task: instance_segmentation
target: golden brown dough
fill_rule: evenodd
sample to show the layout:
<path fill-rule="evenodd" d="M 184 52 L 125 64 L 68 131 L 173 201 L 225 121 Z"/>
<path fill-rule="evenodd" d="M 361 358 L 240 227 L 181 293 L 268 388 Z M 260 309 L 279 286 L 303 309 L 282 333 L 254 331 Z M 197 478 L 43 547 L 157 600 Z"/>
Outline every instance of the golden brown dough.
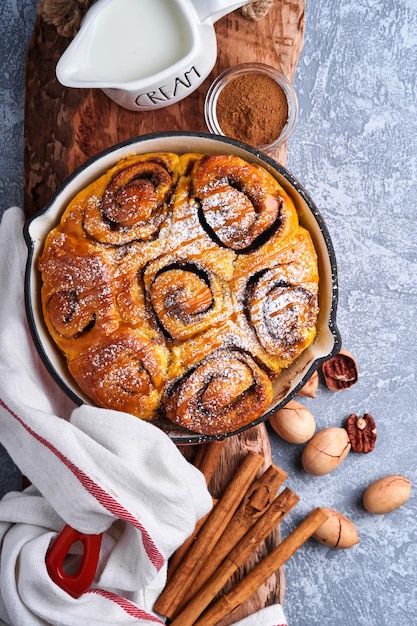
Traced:
<path fill-rule="evenodd" d="M 166 406 L 167 416 L 176 423 L 190 430 L 210 435 L 238 430 L 248 423 L 248 412 L 252 421 L 262 416 L 272 400 L 272 389 L 271 382 L 267 375 L 256 363 L 249 354 L 243 351 L 226 349 L 215 351 L 182 378 L 167 395 Z"/>
<path fill-rule="evenodd" d="M 106 187 L 97 189 L 97 194 L 92 193 L 87 204 L 83 223 L 86 233 L 100 242 L 118 245 L 125 244 L 135 240 L 146 241 L 156 235 L 167 214 L 171 195 L 177 179 L 178 159 L 174 154 L 156 154 L 132 159 L 126 159 L 122 168 L 116 168 L 105 179 Z"/>
<path fill-rule="evenodd" d="M 243 251 L 260 245 L 271 232 L 284 227 L 281 212 L 284 202 L 282 186 L 260 166 L 250 164 L 235 155 L 207 155 L 196 163 L 193 174 L 193 190 L 201 205 L 200 218 L 214 239 L 219 241 L 220 245 L 238 251 Z"/>
<path fill-rule="evenodd" d="M 148 419 L 153 416 L 160 402 L 164 384 L 168 356 L 165 346 L 153 342 L 137 330 L 122 329 L 107 337 L 91 349 L 68 361 L 69 370 L 83 391 L 100 406 L 137 414 L 139 406 L 142 419 Z"/>
<path fill-rule="evenodd" d="M 72 376 L 84 393 L 97 405 L 129 412 L 145 420 L 162 415 L 180 426 L 203 435 L 218 435 L 236 431 L 261 417 L 272 401 L 274 379 L 314 341 L 318 312 L 318 270 L 316 254 L 309 232 L 300 226 L 293 201 L 268 170 L 232 155 L 172 154 L 160 152 L 125 158 L 79 193 L 65 210 L 59 225 L 48 234 L 39 264 L 42 275 L 42 302 L 44 318 L 53 339 L 65 357 Z"/>

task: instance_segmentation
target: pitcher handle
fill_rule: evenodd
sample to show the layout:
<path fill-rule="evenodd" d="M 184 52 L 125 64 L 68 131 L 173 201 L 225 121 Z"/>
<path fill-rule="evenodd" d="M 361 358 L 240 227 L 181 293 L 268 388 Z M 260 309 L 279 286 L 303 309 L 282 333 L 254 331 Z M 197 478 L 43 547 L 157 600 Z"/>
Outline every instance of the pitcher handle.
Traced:
<path fill-rule="evenodd" d="M 243 0 L 238 1 L 234 0 L 191 0 L 191 1 L 195 8 L 201 23 L 207 22 L 213 24 L 222 17 L 248 3 L 250 0 Z"/>

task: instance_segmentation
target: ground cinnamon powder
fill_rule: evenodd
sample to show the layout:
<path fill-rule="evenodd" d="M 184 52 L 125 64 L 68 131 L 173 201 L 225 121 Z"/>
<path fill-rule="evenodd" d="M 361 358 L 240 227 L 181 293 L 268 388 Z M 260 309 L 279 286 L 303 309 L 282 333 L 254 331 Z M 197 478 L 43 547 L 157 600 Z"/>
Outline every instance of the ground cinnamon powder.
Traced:
<path fill-rule="evenodd" d="M 288 120 L 288 104 L 284 89 L 270 76 L 254 72 L 248 72 L 232 79 L 223 87 L 218 96 L 216 112 L 219 125 L 224 134 L 233 138 L 257 147 L 267 145 L 273 142 L 281 133 Z"/>

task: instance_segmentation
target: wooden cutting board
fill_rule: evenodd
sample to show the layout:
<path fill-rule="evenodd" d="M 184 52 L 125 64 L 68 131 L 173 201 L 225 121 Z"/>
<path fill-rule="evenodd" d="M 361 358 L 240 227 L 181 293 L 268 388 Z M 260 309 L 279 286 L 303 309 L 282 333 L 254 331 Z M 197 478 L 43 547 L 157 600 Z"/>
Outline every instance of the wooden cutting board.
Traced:
<path fill-rule="evenodd" d="M 303 43 L 304 15 L 305 0 L 275 0 L 267 16 L 256 22 L 244 18 L 239 10 L 218 21 L 215 25 L 218 43 L 218 55 L 215 67 L 205 82 L 184 100 L 166 108 L 153 111 L 133 112 L 121 108 L 99 90 L 64 88 L 55 78 L 56 62 L 70 41 L 58 35 L 55 28 L 38 19 L 28 51 L 26 73 L 24 167 L 24 205 L 26 213 L 30 215 L 44 208 L 57 188 L 77 167 L 102 150 L 116 143 L 149 132 L 169 130 L 206 131 L 203 112 L 204 97 L 210 82 L 223 70 L 238 63 L 252 61 L 265 62 L 279 68 L 292 80 Z M 286 149 L 286 145 L 274 155 L 281 163 L 285 163 Z"/>
<path fill-rule="evenodd" d="M 169 130 L 206 131 L 203 112 L 204 97 L 210 82 L 223 70 L 238 63 L 253 61 L 268 63 L 278 68 L 292 81 L 303 43 L 305 0 L 274 0 L 268 14 L 256 23 L 246 19 L 239 10 L 219 20 L 215 25 L 218 43 L 218 57 L 213 71 L 204 83 L 184 100 L 167 108 L 154 111 L 133 112 L 122 109 L 98 90 L 65 88 L 58 83 L 55 76 L 56 62 L 70 41 L 58 35 L 55 28 L 38 18 L 27 54 L 25 108 L 24 173 L 24 206 L 26 215 L 30 216 L 44 208 L 56 190 L 75 169 L 98 152 L 124 140 L 151 132 Z M 218 497 L 248 449 L 257 451 L 264 455 L 266 467 L 273 461 L 266 426 L 262 424 L 227 439 L 213 481 Z M 226 626 L 264 606 L 284 601 L 284 575 L 282 567 L 238 612 L 221 622 L 221 626 Z M 280 532 L 278 528 L 268 539 L 254 557 L 254 563 L 280 542 Z M 285 164 L 286 146 L 282 146 L 273 156 L 281 163 Z"/>

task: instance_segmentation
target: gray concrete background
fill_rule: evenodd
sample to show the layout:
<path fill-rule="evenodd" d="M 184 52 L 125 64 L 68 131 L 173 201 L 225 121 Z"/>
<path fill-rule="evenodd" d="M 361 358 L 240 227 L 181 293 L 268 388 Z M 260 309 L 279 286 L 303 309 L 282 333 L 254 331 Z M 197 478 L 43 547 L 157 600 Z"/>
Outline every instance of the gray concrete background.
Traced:
<path fill-rule="evenodd" d="M 307 0 L 305 43 L 294 83 L 300 102 L 299 122 L 289 144 L 287 166 L 312 195 L 329 227 L 338 261 L 340 295 L 338 319 L 344 346 L 356 356 L 361 376 L 357 385 L 336 395 L 321 387 L 316 398 L 305 402 L 315 416 L 319 428 L 342 425 L 349 413 L 371 412 L 378 424 L 378 443 L 372 455 L 350 455 L 337 471 L 321 478 L 305 475 L 300 464 L 301 446 L 289 445 L 270 432 L 275 462 L 289 472 L 288 484 L 301 496 L 301 502 L 281 526 L 284 537 L 314 506 L 330 506 L 348 515 L 358 527 L 361 543 L 347 551 L 334 551 L 310 541 L 287 564 L 285 609 L 290 626 L 414 626 L 417 622 L 417 505 L 415 492 L 417 441 L 415 375 L 417 356 L 416 340 L 417 210 L 417 0 Z M 13 204 L 22 205 L 24 57 L 35 19 L 36 0 L 3 0 L 0 6 L 0 127 L 0 213 Z M 412 497 L 405 506 L 388 515 L 372 516 L 363 509 L 361 499 L 365 487 L 380 476 L 401 473 L 413 482 Z M 0 493 L 18 485 L 18 474 L 3 452 L 0 456 Z"/>

